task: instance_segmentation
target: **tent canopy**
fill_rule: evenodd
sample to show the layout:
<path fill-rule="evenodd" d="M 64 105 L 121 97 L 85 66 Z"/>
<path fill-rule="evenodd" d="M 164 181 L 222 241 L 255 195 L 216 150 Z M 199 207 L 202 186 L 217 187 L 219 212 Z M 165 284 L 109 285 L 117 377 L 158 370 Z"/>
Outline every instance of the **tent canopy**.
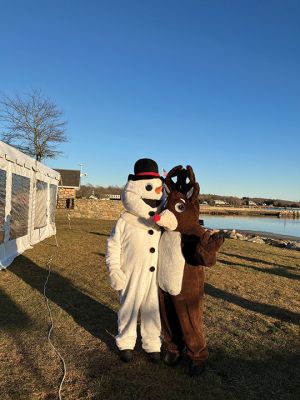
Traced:
<path fill-rule="evenodd" d="M 0 141 L 0 269 L 7 267 L 13 260 L 16 256 L 40 241 L 56 233 L 55 222 L 55 214 L 58 183 L 60 179 L 60 174 L 12 147 Z"/>

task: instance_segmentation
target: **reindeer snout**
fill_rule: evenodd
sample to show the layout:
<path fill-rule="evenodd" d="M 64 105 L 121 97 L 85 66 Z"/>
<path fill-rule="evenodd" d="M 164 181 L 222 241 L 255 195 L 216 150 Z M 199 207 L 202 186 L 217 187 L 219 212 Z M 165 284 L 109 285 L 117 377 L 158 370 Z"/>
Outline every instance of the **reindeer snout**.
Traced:
<path fill-rule="evenodd" d="M 159 214 L 155 214 L 153 217 L 154 222 L 158 222 L 160 219 L 161 218 Z"/>
<path fill-rule="evenodd" d="M 178 223 L 176 218 L 174 214 L 170 211 L 168 210 L 164 210 L 161 214 L 157 215 L 159 214 L 154 215 L 153 219 L 157 224 L 158 225 L 166 229 L 167 230 L 174 231 L 177 227 Z"/>

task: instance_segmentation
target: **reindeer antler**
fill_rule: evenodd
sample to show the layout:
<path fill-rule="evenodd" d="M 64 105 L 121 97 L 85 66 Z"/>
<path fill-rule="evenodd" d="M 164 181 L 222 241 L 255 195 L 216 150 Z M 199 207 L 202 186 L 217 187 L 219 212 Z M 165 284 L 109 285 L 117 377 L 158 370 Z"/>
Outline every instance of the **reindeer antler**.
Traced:
<path fill-rule="evenodd" d="M 197 199 L 200 191 L 200 189 L 199 185 L 196 181 L 195 175 L 193 170 L 191 166 L 188 165 L 186 168 L 187 174 L 187 178 L 189 178 L 189 183 L 186 183 L 185 188 L 185 192 L 187 196 L 191 198 L 191 200 L 193 200 Z M 191 192 L 190 196 L 188 196 L 189 192 Z"/>
<path fill-rule="evenodd" d="M 182 193 L 185 193 L 186 184 L 187 176 L 187 170 L 183 168 L 179 172 L 176 185 L 176 190 L 177 190 Z"/>
<path fill-rule="evenodd" d="M 165 179 L 165 186 L 167 191 L 169 191 L 177 189 L 179 178 L 179 174 L 183 167 L 181 166 L 183 165 L 179 165 L 177 166 L 176 166 L 169 171 Z M 177 175 L 177 181 L 176 183 L 170 178 L 176 177 Z"/>
<path fill-rule="evenodd" d="M 193 200 L 197 199 L 200 190 L 199 185 L 196 181 L 195 175 L 192 167 L 188 165 L 185 170 L 180 164 L 171 169 L 168 173 L 165 179 L 165 187 L 167 192 L 174 190 L 184 193 Z M 175 183 L 171 178 L 177 177 L 177 181 Z M 188 178 L 189 182 L 186 182 Z"/>

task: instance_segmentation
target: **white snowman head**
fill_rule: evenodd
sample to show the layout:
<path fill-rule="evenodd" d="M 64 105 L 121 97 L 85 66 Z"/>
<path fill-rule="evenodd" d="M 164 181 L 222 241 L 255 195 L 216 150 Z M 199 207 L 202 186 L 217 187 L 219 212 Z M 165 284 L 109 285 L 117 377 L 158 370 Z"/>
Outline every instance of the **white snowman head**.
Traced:
<path fill-rule="evenodd" d="M 140 159 L 135 163 L 134 170 L 134 174 L 129 174 L 128 181 L 123 191 L 121 196 L 124 207 L 130 213 L 142 218 L 148 219 L 152 219 L 153 215 L 161 211 L 163 204 L 163 181 L 158 172 L 158 167 L 156 162 L 150 159 Z"/>

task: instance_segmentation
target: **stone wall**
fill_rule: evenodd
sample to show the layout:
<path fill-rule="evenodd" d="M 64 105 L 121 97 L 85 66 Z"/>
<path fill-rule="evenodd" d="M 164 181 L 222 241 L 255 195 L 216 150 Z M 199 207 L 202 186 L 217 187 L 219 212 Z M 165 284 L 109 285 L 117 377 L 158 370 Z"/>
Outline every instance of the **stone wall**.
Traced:
<path fill-rule="evenodd" d="M 76 194 L 75 188 L 69 188 L 59 187 L 58 190 L 58 194 L 57 207 L 58 209 L 73 208 L 74 206 L 75 196 L 75 192 Z"/>
<path fill-rule="evenodd" d="M 74 210 L 57 210 L 57 216 L 61 215 L 66 212 L 70 214 L 71 218 L 88 218 L 95 219 L 112 220 L 116 220 L 119 216 L 123 210 L 123 206 L 121 201 L 113 200 L 105 200 L 83 199 L 75 199 L 75 205 Z"/>

